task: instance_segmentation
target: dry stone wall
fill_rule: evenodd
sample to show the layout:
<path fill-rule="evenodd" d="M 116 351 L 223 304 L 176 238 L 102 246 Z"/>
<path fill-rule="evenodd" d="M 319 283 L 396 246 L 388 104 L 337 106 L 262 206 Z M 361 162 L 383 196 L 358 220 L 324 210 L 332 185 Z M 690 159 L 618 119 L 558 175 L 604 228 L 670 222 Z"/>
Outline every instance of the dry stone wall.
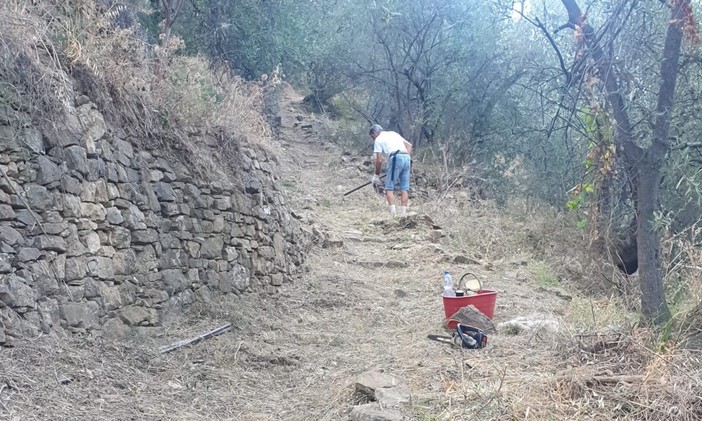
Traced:
<path fill-rule="evenodd" d="M 57 330 L 122 335 L 133 326 L 155 325 L 170 312 L 181 310 L 198 301 L 208 303 L 215 297 L 254 292 L 274 294 L 279 286 L 299 276 L 303 262 L 301 230 L 287 210 L 274 158 L 257 145 L 240 145 L 237 153 L 240 164 L 229 176 L 200 180 L 187 166 L 160 151 L 137 149 L 122 130 L 110 128 L 93 104 L 84 99 L 83 104 L 70 109 L 64 134 L 43 133 L 31 125 L 16 129 L 17 115 L 0 117 L 0 267 L 0 345 L 10 345 L 14 339 Z M 190 140 L 216 152 L 218 146 L 214 136 L 193 134 Z"/>

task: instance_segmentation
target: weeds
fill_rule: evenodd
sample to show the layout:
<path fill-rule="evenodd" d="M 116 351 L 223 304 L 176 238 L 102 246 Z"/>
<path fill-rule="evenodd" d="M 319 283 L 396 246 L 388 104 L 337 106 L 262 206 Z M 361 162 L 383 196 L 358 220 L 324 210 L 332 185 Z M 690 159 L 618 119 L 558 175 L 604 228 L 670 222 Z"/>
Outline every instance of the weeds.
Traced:
<path fill-rule="evenodd" d="M 561 285 L 556 274 L 552 271 L 548 265 L 543 262 L 538 262 L 532 266 L 533 277 L 537 284 L 549 287 L 560 287 Z"/>

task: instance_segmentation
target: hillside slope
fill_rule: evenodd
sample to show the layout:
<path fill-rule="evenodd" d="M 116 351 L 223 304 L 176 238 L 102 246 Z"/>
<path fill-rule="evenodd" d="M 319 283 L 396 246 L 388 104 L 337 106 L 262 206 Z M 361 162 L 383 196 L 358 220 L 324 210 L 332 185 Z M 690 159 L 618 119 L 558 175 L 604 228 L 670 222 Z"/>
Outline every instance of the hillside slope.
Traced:
<path fill-rule="evenodd" d="M 686 394 L 672 395 L 636 378 L 619 383 L 616 376 L 651 374 L 642 364 L 648 358 L 636 335 L 624 335 L 613 323 L 625 323 L 607 299 L 586 299 L 563 289 L 562 279 L 540 260 L 552 245 L 541 235 L 543 221 L 502 219 L 489 204 L 469 203 L 453 192 L 430 192 L 429 199 L 411 201 L 412 217 L 392 218 L 386 213 L 383 198 L 367 188 L 343 198 L 342 193 L 370 179 L 365 157 L 349 155 L 326 138 L 326 123 L 302 111 L 301 96 L 286 88 L 281 98 L 279 136 L 270 147 L 277 151 L 287 203 L 316 244 L 306 257 L 307 269 L 301 281 L 282 285 L 280 294 L 273 297 L 245 295 L 211 308 L 198 308 L 159 327 L 144 328 L 131 341 L 112 343 L 99 338 L 41 338 L 23 342 L 0 354 L 0 412 L 9 419 L 179 419 L 284 420 L 403 419 L 610 419 L 626 410 L 635 415 L 642 408 L 634 404 L 642 389 L 669 408 L 683 404 Z M 498 291 L 495 324 L 521 317 L 539 321 L 533 326 L 500 328 L 484 350 L 461 350 L 426 339 L 428 334 L 444 334 L 440 281 L 445 268 L 457 277 L 472 271 L 486 287 Z M 358 375 L 370 370 L 394 377 L 409 400 L 395 408 L 382 409 L 376 419 L 353 408 L 369 400 L 353 390 Z M 208 331 L 224 323 L 234 324 L 231 332 L 167 354 L 159 354 L 158 347 Z M 594 331 L 597 335 L 573 336 L 574 329 Z M 574 267 L 578 264 L 563 257 L 563 266 Z M 611 379 L 597 385 L 597 377 Z M 527 238 L 505 243 L 511 237 Z"/>

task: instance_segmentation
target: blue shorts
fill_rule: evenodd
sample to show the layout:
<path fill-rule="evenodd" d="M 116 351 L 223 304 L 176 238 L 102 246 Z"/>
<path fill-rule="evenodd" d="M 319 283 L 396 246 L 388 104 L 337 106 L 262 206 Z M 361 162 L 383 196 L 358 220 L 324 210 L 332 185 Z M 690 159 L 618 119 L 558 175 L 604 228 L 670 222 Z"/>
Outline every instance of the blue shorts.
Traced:
<path fill-rule="evenodd" d="M 409 154 L 402 154 L 398 153 L 389 158 L 385 182 L 385 191 L 409 191 L 410 181 L 410 172 L 411 160 Z"/>

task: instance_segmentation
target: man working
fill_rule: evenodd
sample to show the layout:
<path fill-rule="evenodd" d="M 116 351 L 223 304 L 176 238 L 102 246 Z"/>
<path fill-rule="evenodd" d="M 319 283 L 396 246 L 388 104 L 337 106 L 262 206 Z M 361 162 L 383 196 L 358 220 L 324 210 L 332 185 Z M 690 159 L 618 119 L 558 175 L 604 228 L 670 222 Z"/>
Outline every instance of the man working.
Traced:
<path fill-rule="evenodd" d="M 412 150 L 412 145 L 400 135 L 393 131 L 384 131 L 380 125 L 374 124 L 370 129 L 369 134 L 374 140 L 375 166 L 375 172 L 370 182 L 375 186 L 381 183 L 379 177 L 383 160 L 383 155 L 388 159 L 387 170 L 384 189 L 391 214 L 397 214 L 395 203 L 394 191 L 399 190 L 401 203 L 400 202 L 399 215 L 406 215 L 408 207 L 408 195 L 410 179 L 410 167 L 411 163 L 410 154 Z"/>

